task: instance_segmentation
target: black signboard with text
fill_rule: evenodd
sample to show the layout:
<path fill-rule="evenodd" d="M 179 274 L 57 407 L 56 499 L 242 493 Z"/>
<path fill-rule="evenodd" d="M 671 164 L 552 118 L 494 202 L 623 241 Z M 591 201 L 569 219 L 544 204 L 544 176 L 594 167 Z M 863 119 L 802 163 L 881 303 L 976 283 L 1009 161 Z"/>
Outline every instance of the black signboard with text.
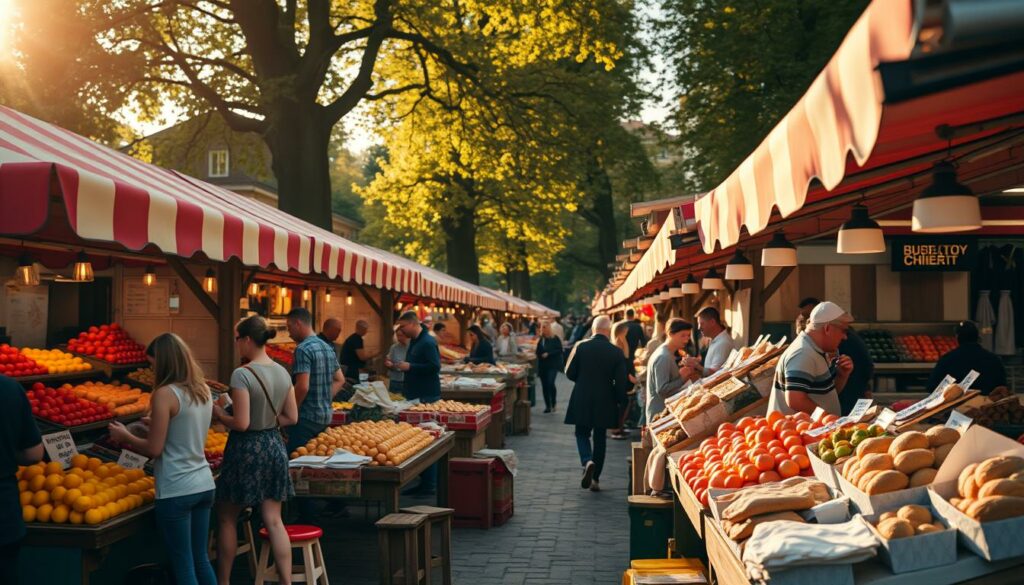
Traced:
<path fill-rule="evenodd" d="M 971 271 L 975 265 L 978 246 L 975 238 L 968 237 L 932 236 L 890 237 L 891 259 L 891 267 L 894 272 L 909 271 L 928 272 Z"/>

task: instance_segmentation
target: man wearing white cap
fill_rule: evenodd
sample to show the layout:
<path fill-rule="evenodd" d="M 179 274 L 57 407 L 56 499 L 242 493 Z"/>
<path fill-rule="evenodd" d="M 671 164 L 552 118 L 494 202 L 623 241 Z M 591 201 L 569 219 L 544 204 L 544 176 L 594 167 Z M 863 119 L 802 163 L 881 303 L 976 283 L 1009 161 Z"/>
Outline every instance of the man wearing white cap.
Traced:
<path fill-rule="evenodd" d="M 839 415 L 841 411 L 839 396 L 846 384 L 853 369 L 853 363 L 849 356 L 839 355 L 830 362 L 828 355 L 836 353 L 841 342 L 846 339 L 847 330 L 854 318 L 835 303 L 827 301 L 817 305 L 811 313 L 804 331 L 800 333 L 784 354 L 777 365 L 769 404 L 769 411 L 779 411 L 785 414 L 792 414 L 799 411 L 811 413 L 819 406 L 828 413 Z"/>

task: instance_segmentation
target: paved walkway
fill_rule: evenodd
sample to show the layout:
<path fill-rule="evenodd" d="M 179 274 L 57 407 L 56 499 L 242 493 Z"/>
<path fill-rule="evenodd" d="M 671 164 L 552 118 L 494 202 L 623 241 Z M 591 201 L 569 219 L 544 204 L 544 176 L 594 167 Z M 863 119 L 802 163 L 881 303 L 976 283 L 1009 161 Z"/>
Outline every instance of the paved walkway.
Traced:
<path fill-rule="evenodd" d="M 572 428 L 562 423 L 572 384 L 560 375 L 558 383 L 560 404 L 557 414 L 544 414 L 538 382 L 538 405 L 532 410 L 532 429 L 530 435 L 509 437 L 507 447 L 516 451 L 520 464 L 515 481 L 515 513 L 507 524 L 490 530 L 456 529 L 453 538 L 454 582 L 460 585 L 614 585 L 621 582 L 621 573 L 628 565 L 629 532 L 626 499 L 628 441 L 608 441 L 608 452 L 601 482 L 602 492 L 592 493 L 579 488 L 580 469 Z M 373 524 L 377 517 L 377 506 L 354 504 L 349 507 L 350 517 L 340 519 L 323 518 L 321 524 L 326 534 L 322 541 L 331 582 L 346 585 L 375 585 L 379 583 L 377 575 L 377 534 Z M 240 562 L 233 574 L 232 583 L 252 583 Z M 403 506 L 429 502 L 404 497 Z"/>

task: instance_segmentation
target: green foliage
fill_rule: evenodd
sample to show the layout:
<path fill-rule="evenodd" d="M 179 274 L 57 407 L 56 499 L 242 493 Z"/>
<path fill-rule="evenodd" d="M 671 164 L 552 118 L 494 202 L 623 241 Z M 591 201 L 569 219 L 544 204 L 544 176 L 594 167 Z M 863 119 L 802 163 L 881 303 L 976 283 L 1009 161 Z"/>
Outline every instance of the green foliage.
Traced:
<path fill-rule="evenodd" d="M 668 57 L 673 79 L 680 95 L 676 121 L 680 135 L 680 144 L 686 154 L 680 165 L 689 187 L 703 191 L 715 187 L 758 145 L 779 120 L 798 100 L 835 51 L 849 29 L 868 4 L 867 0 L 758 0 L 754 2 L 733 2 L 726 0 L 660 0 L 665 19 L 659 25 L 662 50 Z"/>

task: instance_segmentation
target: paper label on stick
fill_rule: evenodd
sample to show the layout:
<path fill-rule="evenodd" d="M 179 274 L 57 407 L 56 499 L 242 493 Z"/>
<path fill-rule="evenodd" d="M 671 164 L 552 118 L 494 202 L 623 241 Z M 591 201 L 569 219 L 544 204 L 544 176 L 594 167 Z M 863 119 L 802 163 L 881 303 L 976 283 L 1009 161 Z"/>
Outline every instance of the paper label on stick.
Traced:
<path fill-rule="evenodd" d="M 896 419 L 898 413 L 886 407 L 877 417 L 874 424 L 879 425 L 883 430 L 891 426 Z"/>
<path fill-rule="evenodd" d="M 811 415 L 812 421 L 817 422 L 824 416 L 825 410 L 820 406 L 815 408 Z"/>
<path fill-rule="evenodd" d="M 70 466 L 72 457 L 78 454 L 77 448 L 70 432 L 66 430 L 55 433 L 47 434 L 42 436 L 44 447 L 52 462 L 53 461 L 59 461 L 65 469 Z"/>
<path fill-rule="evenodd" d="M 873 399 L 859 399 L 855 404 L 854 408 L 851 411 L 845 418 L 849 419 L 849 422 L 855 423 L 859 422 L 864 416 L 873 403 Z"/>
<path fill-rule="evenodd" d="M 897 420 L 904 420 L 909 418 L 922 411 L 935 405 L 942 400 L 942 392 L 950 385 L 957 381 L 947 374 L 936 388 L 929 396 L 901 411 L 897 415 Z"/>
<path fill-rule="evenodd" d="M 808 436 L 817 437 L 825 434 L 841 427 L 847 424 L 853 424 L 859 422 L 874 401 L 871 399 L 859 399 L 849 415 L 840 418 L 829 424 L 819 428 L 805 432 Z"/>
<path fill-rule="evenodd" d="M 955 429 L 961 433 L 961 435 L 965 432 L 973 422 L 974 420 L 954 409 L 951 413 L 945 425 L 946 427 Z"/>
<path fill-rule="evenodd" d="M 122 467 L 129 469 L 142 469 L 149 458 L 147 458 L 130 450 L 122 449 L 117 462 Z"/>
<path fill-rule="evenodd" d="M 980 375 L 980 373 L 972 369 L 959 384 L 963 390 L 965 392 L 969 391 L 973 383 L 977 380 Z"/>

